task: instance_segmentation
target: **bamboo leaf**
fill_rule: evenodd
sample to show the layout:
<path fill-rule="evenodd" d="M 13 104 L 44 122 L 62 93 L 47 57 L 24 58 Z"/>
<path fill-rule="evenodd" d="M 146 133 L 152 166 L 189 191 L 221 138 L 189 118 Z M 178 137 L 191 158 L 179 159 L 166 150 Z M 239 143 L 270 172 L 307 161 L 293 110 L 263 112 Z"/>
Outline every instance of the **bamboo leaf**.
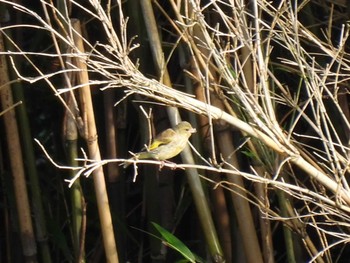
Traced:
<path fill-rule="evenodd" d="M 177 251 L 189 261 L 178 261 L 181 262 L 203 262 L 200 258 L 191 252 L 191 251 L 184 243 L 171 233 L 153 221 L 152 224 L 161 235 L 164 239 L 167 245 Z"/>

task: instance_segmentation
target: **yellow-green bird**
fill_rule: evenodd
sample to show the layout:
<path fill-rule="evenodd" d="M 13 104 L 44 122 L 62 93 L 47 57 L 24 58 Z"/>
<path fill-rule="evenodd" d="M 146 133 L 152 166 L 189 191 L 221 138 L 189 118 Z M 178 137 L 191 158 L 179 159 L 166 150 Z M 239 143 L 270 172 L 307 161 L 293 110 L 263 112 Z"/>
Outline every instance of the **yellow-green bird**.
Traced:
<path fill-rule="evenodd" d="M 153 159 L 157 160 L 162 161 L 169 159 L 177 155 L 186 147 L 188 140 L 192 133 L 196 133 L 196 129 L 192 127 L 189 122 L 183 121 L 176 125 L 173 129 L 169 128 L 165 130 L 156 136 L 149 147 L 147 151 L 142 151 L 136 154 L 131 160 L 146 159 Z M 125 163 L 124 168 L 130 165 L 130 163 Z"/>

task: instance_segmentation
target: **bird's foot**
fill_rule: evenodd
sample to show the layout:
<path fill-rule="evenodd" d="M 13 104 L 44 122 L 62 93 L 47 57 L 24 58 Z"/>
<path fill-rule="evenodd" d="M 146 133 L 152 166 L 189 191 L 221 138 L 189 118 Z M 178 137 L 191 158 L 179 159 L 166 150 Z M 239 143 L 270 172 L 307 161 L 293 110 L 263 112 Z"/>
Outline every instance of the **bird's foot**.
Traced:
<path fill-rule="evenodd" d="M 159 172 L 165 165 L 166 163 L 170 168 L 170 169 L 174 170 L 177 169 L 177 165 L 176 163 L 164 160 L 160 162 L 159 167 Z"/>

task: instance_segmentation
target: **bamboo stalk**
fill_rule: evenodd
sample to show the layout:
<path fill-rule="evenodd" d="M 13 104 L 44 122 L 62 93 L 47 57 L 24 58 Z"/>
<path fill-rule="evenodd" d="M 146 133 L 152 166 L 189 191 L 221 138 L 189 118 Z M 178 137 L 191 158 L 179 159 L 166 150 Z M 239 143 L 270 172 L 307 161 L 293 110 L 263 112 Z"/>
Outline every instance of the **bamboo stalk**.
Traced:
<path fill-rule="evenodd" d="M 113 263 L 119 262 L 117 250 L 109 204 L 104 174 L 102 166 L 99 166 L 93 173 L 94 184 L 101 227 L 104 247 L 106 256 L 108 262 Z M 86 131 L 86 138 L 89 154 L 89 158 L 93 160 L 100 161 L 101 157 L 98 143 L 96 126 L 93 108 L 90 88 L 88 84 L 89 82 L 86 65 L 83 60 L 78 58 L 76 62 L 77 67 L 81 69 L 78 76 L 78 82 L 85 85 L 79 89 L 84 123 Z M 72 24 L 75 31 L 74 36 L 74 40 L 78 52 L 84 52 L 84 48 L 81 33 L 80 24 L 79 20 L 72 19 Z"/>
<path fill-rule="evenodd" d="M 254 223 L 245 188 L 244 183 L 242 177 L 238 176 L 231 175 L 227 175 L 228 179 L 232 184 L 233 191 L 231 192 L 231 196 L 235 210 L 236 215 L 240 233 L 242 238 L 243 246 L 245 250 L 245 257 L 248 263 L 262 263 L 263 261 L 258 239 L 257 234 Z M 230 159 L 227 159 L 234 151 L 232 138 L 230 132 L 226 130 L 220 133 L 220 136 L 218 136 L 218 141 L 219 147 L 224 159 L 227 163 L 226 165 L 228 169 L 234 167 L 240 170 L 238 162 L 234 154 Z"/>
<path fill-rule="evenodd" d="M 13 178 L 14 187 L 17 210 L 17 212 L 19 219 L 19 227 L 23 254 L 27 263 L 33 262 L 37 262 L 37 248 L 33 228 L 29 202 L 22 156 L 22 152 L 20 142 L 15 110 L 12 109 L 3 115 L 5 126 L 11 170 Z M 2 111 L 13 105 L 13 100 L 11 88 L 9 84 L 8 69 L 5 56 L 0 56 L 0 87 L 2 87 L 0 91 Z M 3 34 L 0 34 L 0 51 L 5 51 L 4 47 Z"/>
<path fill-rule="evenodd" d="M 212 217 L 207 200 L 204 193 L 197 169 L 186 169 L 187 179 L 189 183 L 200 220 L 206 241 L 208 245 L 211 257 L 216 262 L 224 262 L 223 253 L 218 238 Z M 171 86 L 171 82 L 169 74 L 167 70 L 159 36 L 153 10 L 150 0 L 142 0 L 141 5 L 146 26 L 151 43 L 151 48 L 153 56 L 160 78 L 165 85 Z M 175 126 L 177 122 L 181 121 L 180 115 L 177 108 L 173 107 L 168 107 L 167 109 L 169 118 L 173 126 Z M 181 157 L 184 163 L 195 163 L 190 149 L 188 145 L 181 154 Z"/>
<path fill-rule="evenodd" d="M 85 230 L 83 224 L 84 219 L 85 221 L 84 206 L 84 198 L 81 187 L 79 178 L 71 187 L 70 192 L 72 214 L 73 244 L 75 261 L 80 263 L 85 262 L 85 254 L 83 245 L 85 241 Z M 67 111 L 64 120 L 64 132 L 65 146 L 69 165 L 74 166 L 78 165 L 77 157 L 78 159 L 78 132 L 75 120 L 74 120 L 72 115 Z M 71 111 L 71 112 L 75 112 L 75 107 L 73 102 L 72 93 L 68 94 L 67 104 Z M 70 174 L 72 178 L 76 175 L 76 171 L 72 170 L 71 169 Z"/>
<path fill-rule="evenodd" d="M 13 90 L 13 96 L 14 100 L 20 102 L 21 106 L 16 108 L 16 114 L 18 122 L 20 138 L 23 150 L 23 158 L 26 165 L 26 169 L 28 176 L 31 202 L 34 218 L 33 218 L 35 227 L 34 229 L 40 253 L 42 261 L 48 263 L 52 262 L 50 251 L 47 227 L 44 208 L 43 206 L 42 193 L 40 186 L 39 178 L 37 169 L 33 144 L 33 139 L 30 127 L 27 110 L 28 106 L 25 100 L 23 83 L 17 81 L 12 84 Z M 11 42 L 5 39 L 5 44 L 8 49 L 15 51 L 16 49 Z M 12 68 L 10 72 L 11 79 L 16 79 L 17 77 Z M 12 37 L 12 33 L 11 31 L 7 33 L 10 39 Z M 15 61 L 18 57 L 14 57 Z"/>

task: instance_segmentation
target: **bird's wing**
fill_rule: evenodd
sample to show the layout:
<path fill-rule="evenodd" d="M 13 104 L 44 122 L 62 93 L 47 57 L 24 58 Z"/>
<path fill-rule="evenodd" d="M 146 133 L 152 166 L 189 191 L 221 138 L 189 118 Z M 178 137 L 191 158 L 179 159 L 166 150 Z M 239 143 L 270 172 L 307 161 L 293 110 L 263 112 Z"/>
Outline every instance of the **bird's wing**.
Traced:
<path fill-rule="evenodd" d="M 176 132 L 172 129 L 170 128 L 165 130 L 156 136 L 149 148 L 150 151 L 153 150 L 161 145 L 167 144 L 171 142 L 175 136 L 176 134 Z"/>

